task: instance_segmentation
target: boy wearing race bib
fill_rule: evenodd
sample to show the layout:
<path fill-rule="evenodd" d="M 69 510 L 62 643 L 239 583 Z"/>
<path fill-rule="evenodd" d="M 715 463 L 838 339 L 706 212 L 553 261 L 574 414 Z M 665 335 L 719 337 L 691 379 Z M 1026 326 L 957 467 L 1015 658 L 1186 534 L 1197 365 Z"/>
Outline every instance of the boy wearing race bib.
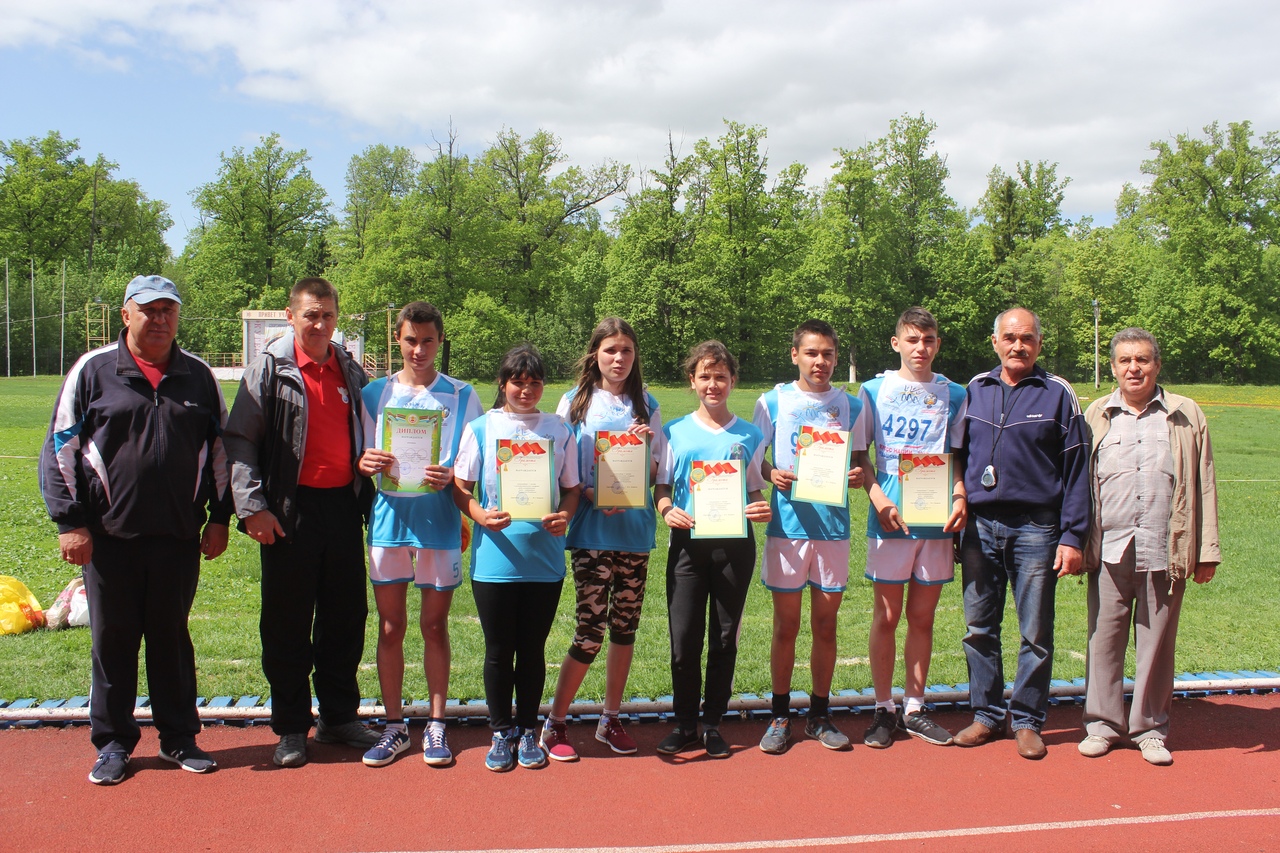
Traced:
<path fill-rule="evenodd" d="M 881 374 L 861 386 L 859 398 L 867 409 L 866 444 L 876 444 L 875 476 L 867 480 L 872 509 L 868 514 L 866 577 L 874 583 L 873 621 L 869 639 L 870 668 L 877 702 L 872 723 L 863 740 L 868 747 L 887 748 L 896 729 L 937 745 L 950 745 L 953 736 L 924 713 L 924 690 L 931 656 L 934 615 L 942 587 L 954 578 L 953 534 L 964 529 L 967 512 L 962 468 L 952 465 L 952 508 L 944 527 L 910 527 L 903 522 L 899 462 L 902 454 L 942 454 L 955 452 L 964 441 L 965 388 L 932 371 L 932 363 L 941 345 L 936 319 L 924 308 L 912 307 L 899 318 L 891 344 L 901 357 L 900 370 Z M 905 679 L 905 708 L 900 712 L 891 694 L 896 651 L 896 631 L 905 600 L 908 626 L 904 649 Z M 863 464 L 871 471 L 868 453 L 863 450 Z"/>
<path fill-rule="evenodd" d="M 848 582 L 850 549 L 850 517 L 848 507 L 805 502 L 793 499 L 797 447 L 803 428 L 847 432 L 854 452 L 866 449 L 862 402 L 830 382 L 839 355 L 835 330 L 825 321 L 810 319 L 794 331 L 791 356 L 799 371 L 797 381 L 779 385 L 759 397 L 752 420 L 771 449 L 771 460 L 762 462 L 762 473 L 773 485 L 771 500 L 773 516 L 766 529 L 766 546 L 761 572 L 762 583 L 772 592 L 774 615 L 771 648 L 772 719 L 759 745 L 762 752 L 784 754 L 790 742 L 790 695 L 804 588 L 810 588 L 812 643 L 810 662 L 812 686 L 804 733 L 830 749 L 849 750 L 850 740 L 832 724 L 829 714 L 830 690 L 835 667 L 837 614 Z M 840 471 L 854 488 L 862 487 L 862 469 Z"/>

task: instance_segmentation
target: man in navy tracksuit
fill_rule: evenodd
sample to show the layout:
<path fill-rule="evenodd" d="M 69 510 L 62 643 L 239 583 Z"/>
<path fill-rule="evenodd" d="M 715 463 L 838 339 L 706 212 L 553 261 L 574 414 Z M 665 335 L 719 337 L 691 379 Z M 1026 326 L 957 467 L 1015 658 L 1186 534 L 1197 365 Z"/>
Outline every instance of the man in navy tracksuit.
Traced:
<path fill-rule="evenodd" d="M 160 737 L 160 757 L 194 773 L 216 769 L 214 759 L 197 747 L 196 674 L 188 618 L 198 583 L 200 554 L 211 560 L 226 549 L 232 503 L 221 435 L 228 411 L 209 365 L 175 345 L 181 301 L 174 283 L 159 276 L 138 276 L 127 285 L 122 313 L 125 328 L 118 342 L 82 355 L 64 379 L 41 456 L 40 477 L 44 501 L 58 526 L 61 555 L 66 562 L 84 567 L 92 640 L 91 739 L 99 754 L 88 779 L 95 784 L 120 783 L 141 733 L 134 717 L 140 643 L 145 636 L 148 684 L 154 721 Z"/>
<path fill-rule="evenodd" d="M 1043 343 L 1038 316 L 1024 308 L 1012 308 L 997 317 L 992 342 L 1002 365 L 971 380 L 967 388 L 966 445 L 962 460 L 970 515 L 960 546 L 967 634 L 964 638 L 974 722 L 954 738 L 958 746 L 977 746 L 1001 736 L 1008 716 L 1020 756 L 1039 760 L 1047 753 L 1039 733 L 1045 721 L 1051 676 L 1056 580 L 1062 576 L 1079 573 L 1090 520 L 1087 429 L 1077 399 L 1069 383 L 1035 365 Z M 1013 694 L 1006 709 L 1000 635 L 1007 587 L 1013 590 L 1021 637 Z"/>

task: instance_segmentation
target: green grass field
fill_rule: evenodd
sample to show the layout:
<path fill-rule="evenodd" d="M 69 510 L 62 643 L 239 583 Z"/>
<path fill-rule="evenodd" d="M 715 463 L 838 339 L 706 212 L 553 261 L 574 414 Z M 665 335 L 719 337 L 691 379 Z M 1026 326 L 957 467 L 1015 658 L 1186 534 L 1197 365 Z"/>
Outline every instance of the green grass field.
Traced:
<path fill-rule="evenodd" d="M 1265 551 L 1264 537 L 1276 524 L 1280 499 L 1280 463 L 1273 444 L 1280 427 L 1280 388 L 1191 386 L 1173 388 L 1202 402 L 1210 420 L 1218 468 L 1224 565 L 1213 583 L 1188 590 L 1178 645 L 1178 671 L 1260 669 L 1280 666 L 1275 626 L 1280 619 L 1280 576 Z M 46 608 L 78 570 L 59 561 L 55 530 L 39 496 L 35 459 L 44 435 L 59 382 L 58 378 L 0 379 L 0 572 L 24 580 Z M 267 686 L 259 664 L 257 546 L 235 532 L 226 555 L 202 565 L 202 580 L 191 619 L 202 695 L 266 695 Z M 90 679 L 89 632 L 77 629 L 0 637 L 0 697 L 45 699 L 87 694 Z M 859 492 L 853 499 L 853 578 L 841 612 L 836 690 L 870 685 L 866 654 L 872 585 L 861 579 L 867 499 Z M 666 529 L 660 525 L 630 686 L 631 695 L 653 697 L 670 692 L 664 580 Z M 464 699 L 483 696 L 480 667 L 483 639 L 466 584 L 457 593 L 451 616 L 453 671 L 450 695 Z M 738 692 L 767 693 L 771 608 L 767 592 L 756 584 L 747 602 L 736 681 Z M 1069 578 L 1058 589 L 1055 677 L 1072 678 L 1084 675 L 1085 585 Z M 967 680 L 961 640 L 965 630 L 958 582 L 944 588 L 937 618 L 931 682 L 953 684 Z M 568 583 L 547 648 L 549 667 L 548 692 L 573 632 L 573 592 Z M 653 387 L 668 420 L 692 410 L 695 400 L 685 387 Z M 379 696 L 373 655 L 377 620 L 370 616 L 360 680 L 363 696 Z M 736 389 L 730 403 L 740 416 L 748 417 L 763 385 Z M 1018 634 L 1011 607 L 1005 624 L 1006 670 L 1012 674 Z M 422 698 L 426 693 L 421 667 L 411 664 L 406 675 L 405 696 Z M 603 690 L 603 666 L 596 666 L 583 687 L 583 698 L 599 698 Z M 421 659 L 421 640 L 410 633 L 406 659 Z M 542 408 L 550 410 L 566 385 L 548 387 Z M 793 689 L 808 689 L 803 662 L 797 668 Z M 1081 400 L 1111 391 L 1106 383 L 1100 391 L 1078 385 Z M 479 385 L 483 403 L 492 401 L 493 385 Z M 799 659 L 807 661 L 808 636 L 801 634 Z"/>

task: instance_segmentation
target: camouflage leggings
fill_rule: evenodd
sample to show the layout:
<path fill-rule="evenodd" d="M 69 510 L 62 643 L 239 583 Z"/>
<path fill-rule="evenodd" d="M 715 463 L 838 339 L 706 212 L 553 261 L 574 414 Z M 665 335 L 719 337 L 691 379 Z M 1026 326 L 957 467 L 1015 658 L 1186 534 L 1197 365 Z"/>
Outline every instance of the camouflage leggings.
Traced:
<path fill-rule="evenodd" d="M 610 628 L 610 642 L 621 645 L 633 644 L 640 617 L 644 596 L 649 554 L 606 550 L 572 549 L 572 563 L 577 599 L 577 627 L 568 655 L 583 663 L 590 664 L 601 651 L 606 621 Z"/>

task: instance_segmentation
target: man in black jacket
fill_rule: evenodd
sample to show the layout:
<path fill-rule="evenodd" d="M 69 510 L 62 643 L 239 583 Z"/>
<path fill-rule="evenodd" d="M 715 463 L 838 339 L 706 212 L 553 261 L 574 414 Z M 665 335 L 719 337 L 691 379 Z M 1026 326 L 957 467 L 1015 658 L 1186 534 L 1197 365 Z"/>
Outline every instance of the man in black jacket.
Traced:
<path fill-rule="evenodd" d="M 64 378 L 40 460 L 41 489 L 51 517 L 58 524 L 61 555 L 66 562 L 84 567 L 92 637 L 91 739 L 99 754 L 88 780 L 107 785 L 121 782 L 141 732 L 134 719 L 140 642 L 145 635 L 147 672 L 153 718 L 160 737 L 160 757 L 194 773 L 215 770 L 216 762 L 195 745 L 200 723 L 196 709 L 196 676 L 188 618 L 198 583 L 200 554 L 211 560 L 225 551 L 232 505 L 221 433 L 227 414 L 221 391 L 209 365 L 175 345 L 181 301 L 174 283 L 159 276 L 137 276 L 127 286 L 122 314 L 125 329 L 118 342 L 83 355 Z"/>
<path fill-rule="evenodd" d="M 262 568 L 262 610 L 260 624 L 264 671 L 271 688 L 273 730 L 280 739 L 272 759 L 277 766 L 296 767 L 306 763 L 306 738 L 313 721 L 308 677 L 312 675 L 320 711 L 315 740 L 367 749 L 376 743 L 379 735 L 359 722 L 357 672 L 362 657 L 367 607 L 362 520 L 372 499 L 372 483 L 356 469 L 364 445 L 360 391 L 368 377 L 343 349 L 330 343 L 337 321 L 338 293 L 331 283 L 321 278 L 304 278 L 293 287 L 286 315 L 293 332 L 275 341 L 245 371 L 225 433 L 236 509 L 245 532 L 260 545 Z"/>

